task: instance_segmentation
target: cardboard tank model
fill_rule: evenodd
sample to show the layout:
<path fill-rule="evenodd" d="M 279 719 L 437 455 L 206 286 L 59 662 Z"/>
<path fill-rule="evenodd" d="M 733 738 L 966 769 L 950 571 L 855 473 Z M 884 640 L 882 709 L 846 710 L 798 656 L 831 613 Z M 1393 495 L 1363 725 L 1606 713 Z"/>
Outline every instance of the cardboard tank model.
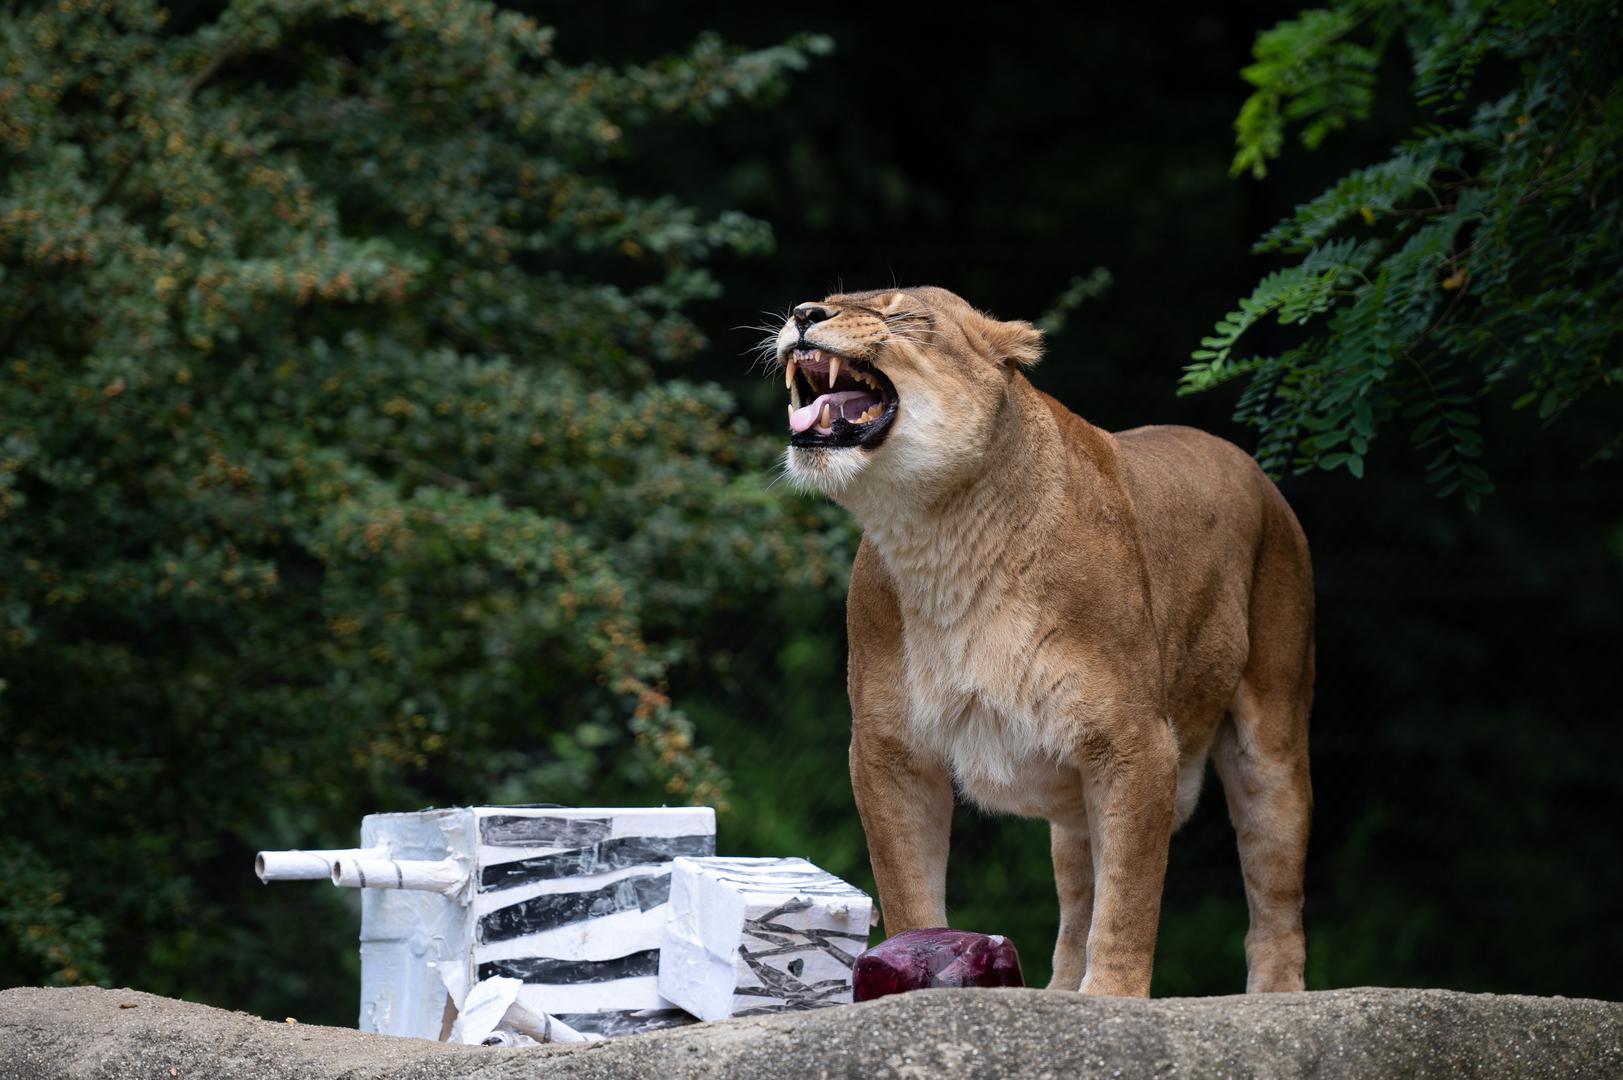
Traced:
<path fill-rule="evenodd" d="M 715 814 L 708 808 L 573 808 L 533 805 L 439 809 L 366 816 L 359 849 L 259 852 L 255 870 L 263 881 L 317 879 L 362 890 L 360 1029 L 372 1032 L 498 1045 L 587 1040 L 724 1017 L 806 1009 L 852 1002 L 852 974 L 875 919 L 871 898 L 800 858 L 715 858 Z"/>
<path fill-rule="evenodd" d="M 708 808 L 572 808 L 536 805 L 438 809 L 366 816 L 359 849 L 260 852 L 255 869 L 262 880 L 329 879 L 336 885 L 362 889 L 360 1030 L 445 1040 L 470 991 L 483 980 L 518 979 L 517 1004 L 585 1034 L 615 1035 L 692 1022 L 694 1018 L 660 995 L 657 982 L 673 857 L 713 855 L 715 844 L 714 812 Z"/>

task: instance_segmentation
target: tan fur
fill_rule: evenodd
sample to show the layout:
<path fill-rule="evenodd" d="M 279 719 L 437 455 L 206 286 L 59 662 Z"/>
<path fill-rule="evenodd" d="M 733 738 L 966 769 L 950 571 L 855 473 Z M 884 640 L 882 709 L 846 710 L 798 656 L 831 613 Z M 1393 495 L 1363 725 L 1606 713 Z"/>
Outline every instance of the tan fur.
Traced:
<path fill-rule="evenodd" d="M 1285 501 L 1248 455 L 1225 441 L 1188 428 L 1148 427 L 1112 435 L 1093 427 L 1032 386 L 1018 369 L 1041 355 L 1041 335 L 1027 323 L 992 320 L 946 290 L 923 288 L 831 296 L 819 304 L 834 314 L 805 328 L 804 343 L 870 362 L 895 383 L 900 410 L 885 440 L 874 449 L 790 449 L 788 474 L 848 507 L 864 528 L 848 599 L 852 779 L 878 886 L 886 933 L 946 923 L 944 883 L 954 786 L 984 808 L 1049 820 L 1061 913 L 1052 987 L 1104 994 L 1147 996 L 1170 832 L 1193 810 L 1208 753 L 1218 770 L 1237 832 L 1251 925 L 1247 938 L 1248 990 L 1293 990 L 1303 986 L 1302 882 L 1310 809 L 1306 728 L 1313 680 L 1313 601 L 1307 542 Z M 778 339 L 782 356 L 800 333 L 791 319 Z"/>

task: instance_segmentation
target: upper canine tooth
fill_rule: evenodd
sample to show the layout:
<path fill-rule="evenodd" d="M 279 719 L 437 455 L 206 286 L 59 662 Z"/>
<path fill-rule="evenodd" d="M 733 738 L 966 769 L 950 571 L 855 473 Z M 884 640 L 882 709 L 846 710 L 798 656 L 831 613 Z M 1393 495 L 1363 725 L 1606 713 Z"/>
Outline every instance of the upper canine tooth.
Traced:
<path fill-rule="evenodd" d="M 841 365 L 841 361 L 839 357 L 835 356 L 831 356 L 829 363 L 829 385 L 832 390 L 839 376 Z"/>
<path fill-rule="evenodd" d="M 796 360 L 792 356 L 788 361 L 785 367 L 785 379 L 786 389 L 792 389 L 797 365 Z"/>

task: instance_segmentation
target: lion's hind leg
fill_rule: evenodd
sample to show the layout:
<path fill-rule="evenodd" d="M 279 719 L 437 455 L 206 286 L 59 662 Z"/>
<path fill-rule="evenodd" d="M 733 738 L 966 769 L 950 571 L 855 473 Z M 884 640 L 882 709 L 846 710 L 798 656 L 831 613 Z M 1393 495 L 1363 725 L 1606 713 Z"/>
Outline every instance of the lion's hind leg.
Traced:
<path fill-rule="evenodd" d="M 1087 940 L 1092 919 L 1093 899 L 1093 870 L 1090 838 L 1086 829 L 1062 825 L 1051 822 L 1051 852 L 1060 912 L 1060 924 L 1053 956 L 1053 973 L 1047 989 L 1078 991 L 1086 970 Z"/>
<path fill-rule="evenodd" d="M 1310 559 L 1304 535 L 1278 490 L 1260 478 L 1266 494 L 1262 537 L 1254 568 L 1248 607 L 1248 655 L 1226 719 L 1220 724 L 1211 752 L 1236 832 L 1250 920 L 1246 941 L 1247 992 L 1303 990 L 1306 946 L 1302 920 L 1303 890 L 1312 801 L 1309 767 L 1308 724 L 1315 670 L 1314 597 Z"/>
<path fill-rule="evenodd" d="M 1304 989 L 1305 943 L 1302 918 L 1303 884 L 1312 803 L 1305 714 L 1297 716 L 1289 701 L 1268 700 L 1242 681 L 1229 718 L 1219 728 L 1211 754 L 1223 787 L 1237 838 L 1250 922 L 1245 941 L 1248 971 L 1247 993 Z"/>

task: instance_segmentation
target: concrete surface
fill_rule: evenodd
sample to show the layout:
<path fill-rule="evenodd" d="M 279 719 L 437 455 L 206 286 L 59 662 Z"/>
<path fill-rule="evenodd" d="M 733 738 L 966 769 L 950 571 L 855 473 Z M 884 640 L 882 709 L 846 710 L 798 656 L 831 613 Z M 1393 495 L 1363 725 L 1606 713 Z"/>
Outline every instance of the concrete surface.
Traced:
<path fill-rule="evenodd" d="M 1481 995 L 1434 990 L 1360 989 L 1283 995 L 1139 1001 L 1030 990 L 938 990 L 809 1012 L 712 1023 L 582 1046 L 503 1049 L 455 1046 L 309 1025 L 270 1022 L 251 1016 L 126 990 L 17 988 L 0 992 L 0 1078 L 252 1080 L 396 1080 L 560 1078 L 835 1077 L 923 1078 L 928 1077 L 1399 1077 L 1410 1078 L 1623 1077 L 1623 1004 L 1576 999 Z"/>

